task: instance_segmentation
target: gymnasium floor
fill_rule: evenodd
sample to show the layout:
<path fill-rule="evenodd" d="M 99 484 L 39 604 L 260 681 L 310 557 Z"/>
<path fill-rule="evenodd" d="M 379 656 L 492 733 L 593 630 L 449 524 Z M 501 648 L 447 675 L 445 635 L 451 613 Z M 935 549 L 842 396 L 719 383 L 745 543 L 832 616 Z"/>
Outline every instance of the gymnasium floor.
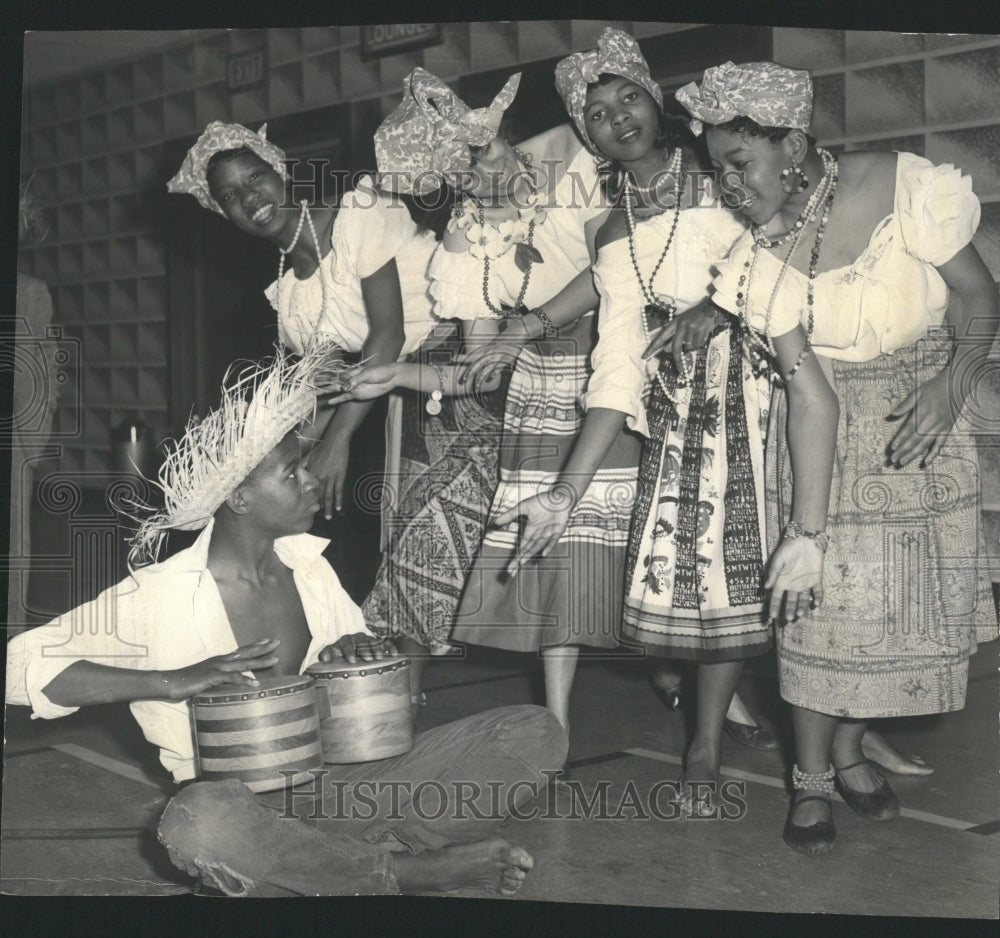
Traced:
<path fill-rule="evenodd" d="M 538 806 L 553 817 L 505 824 L 505 837 L 529 848 L 537 864 L 516 901 L 596 902 L 640 906 L 782 912 L 823 912 L 899 916 L 997 918 L 1000 875 L 997 721 L 997 643 L 983 646 L 972 662 L 967 708 L 959 714 L 885 723 L 886 736 L 903 751 L 921 754 L 938 771 L 926 779 L 890 777 L 904 807 L 901 818 L 881 824 L 862 821 L 841 802 L 834 806 L 839 839 L 832 854 L 809 860 L 789 850 L 780 839 L 787 807 L 788 726 L 782 721 L 773 674 L 764 661 L 745 674 L 740 688 L 752 709 L 776 725 L 782 739 L 782 752 L 755 752 L 725 740 L 725 776 L 745 783 L 746 815 L 733 821 L 635 819 L 626 806 L 619 819 L 572 818 L 567 788 L 556 788 L 556 803 Z M 9 895 L 161 895 L 190 893 L 193 883 L 172 868 L 150 832 L 170 793 L 164 775 L 124 706 L 97 707 L 57 721 L 30 721 L 22 708 L 7 709 L 3 812 L 2 891 Z M 629 781 L 643 799 L 657 781 L 677 779 L 684 738 L 684 715 L 666 711 L 648 686 L 641 661 L 619 659 L 581 662 L 573 698 L 570 767 L 586 798 L 605 787 L 609 815 L 618 810 Z M 541 699 L 540 667 L 531 657 L 472 649 L 467 659 L 437 659 L 426 668 L 428 703 L 420 718 L 423 729 L 488 707 Z"/>

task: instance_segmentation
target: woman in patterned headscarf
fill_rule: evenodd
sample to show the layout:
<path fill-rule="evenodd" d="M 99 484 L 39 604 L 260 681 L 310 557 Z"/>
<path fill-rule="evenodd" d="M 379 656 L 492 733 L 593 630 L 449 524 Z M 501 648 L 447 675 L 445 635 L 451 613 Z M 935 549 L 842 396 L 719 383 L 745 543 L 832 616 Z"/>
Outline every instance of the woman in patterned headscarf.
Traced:
<path fill-rule="evenodd" d="M 504 343 L 518 353 L 504 415 L 502 448 L 498 433 L 480 447 L 500 463 L 500 482 L 491 511 L 496 515 L 565 460 L 579 427 L 576 399 L 586 382 L 594 309 L 597 300 L 589 270 L 593 238 L 605 213 L 593 161 L 569 126 L 561 126 L 514 147 L 496 133 L 480 142 L 458 188 L 464 190 L 430 270 L 437 315 L 465 321 L 467 337 L 493 339 L 501 329 Z M 450 605 L 442 595 L 435 619 L 462 602 L 453 641 L 531 651 L 539 649 L 538 608 L 546 609 L 557 634 L 608 618 L 603 580 L 574 591 L 566 588 L 565 570 L 545 572 L 529 600 L 502 576 L 514 534 L 509 529 L 486 531 L 485 542 L 470 551 L 464 565 L 453 564 L 455 590 Z M 443 174 L 441 161 L 454 166 L 450 152 L 456 131 L 469 121 L 454 113 L 454 93 L 419 70 L 414 76 L 415 100 L 391 115 L 375 139 L 382 170 L 417 181 Z M 372 598 L 381 595 L 380 606 L 399 595 L 406 604 L 419 600 L 429 569 L 442 567 L 432 552 L 438 539 L 424 508 L 399 529 Z M 480 390 L 478 375 L 464 382 L 459 369 L 406 364 L 365 369 L 353 384 L 352 394 L 366 397 L 399 385 L 433 393 L 427 408 L 433 413 L 446 395 Z M 564 724 L 567 720 L 568 684 L 562 679 L 570 662 L 558 647 L 555 654 L 544 653 L 548 704 Z M 621 541 L 627 528 L 628 506 L 612 505 L 605 513 Z M 480 514 L 468 512 L 451 526 L 485 533 Z M 614 644 L 612 629 L 589 629 L 600 644 Z M 452 500 L 460 493 L 450 486 L 434 498 Z M 612 484 L 622 471 L 613 466 L 603 481 Z M 614 565 L 606 565 L 605 580 L 614 580 Z M 583 521 L 601 535 L 590 514 Z M 463 451 L 456 445 L 450 452 L 457 459 Z"/>
<path fill-rule="evenodd" d="M 293 206 L 285 153 L 266 138 L 266 126 L 255 132 L 241 125 L 210 122 L 167 185 L 170 192 L 192 194 L 202 207 L 222 215 L 240 231 L 272 242 L 279 250 L 278 278 L 265 292 L 278 315 L 278 336 L 284 346 L 300 354 L 320 336 L 369 361 L 391 361 L 421 346 L 435 324 L 427 292 L 426 267 L 437 243 L 432 233 L 418 227 L 404 205 L 377 191 L 371 177 L 361 177 L 356 189 L 345 194 L 339 206 L 328 205 L 322 199 Z M 321 501 L 327 518 L 341 510 L 351 439 L 372 404 L 351 403 L 333 410 L 325 409 L 309 434 L 318 440 L 308 456 L 311 469 L 321 481 Z"/>
<path fill-rule="evenodd" d="M 896 817 L 900 806 L 888 783 L 864 756 L 861 739 L 870 718 L 947 712 L 964 706 L 969 656 L 983 638 L 996 636 L 996 618 L 982 561 L 977 469 L 966 402 L 972 403 L 997 326 L 997 294 L 991 275 L 970 242 L 979 220 L 979 203 L 960 171 L 907 153 L 855 152 L 836 157 L 816 145 L 808 133 L 812 102 L 810 75 L 767 62 L 738 65 L 728 62 L 676 93 L 705 135 L 714 166 L 740 195 L 740 210 L 751 224 L 714 281 L 716 303 L 741 318 L 749 351 L 786 389 L 774 399 L 767 445 L 770 617 L 776 620 L 781 694 L 793 707 L 797 760 L 792 777 L 795 795 L 783 836 L 792 848 L 811 855 L 829 850 L 835 837 L 829 798 L 835 786 L 857 814 L 876 821 Z"/>
<path fill-rule="evenodd" d="M 698 661 L 698 703 L 695 733 L 686 752 L 685 781 L 713 783 L 718 777 L 723 728 L 744 659 L 766 652 L 771 641 L 762 614 L 762 547 L 760 498 L 763 455 L 759 426 L 765 400 L 752 373 L 731 350 L 733 320 L 703 303 L 716 264 L 744 230 L 732 212 L 703 198 L 697 182 L 698 160 L 690 134 L 664 123 L 661 94 L 634 39 L 611 27 L 602 34 L 595 49 L 568 57 L 557 65 L 557 86 L 584 142 L 613 171 L 607 185 L 617 204 L 598 236 L 594 276 L 601 299 L 598 342 L 592 356 L 594 372 L 586 392 L 587 416 L 574 452 L 550 491 L 522 502 L 499 522 L 521 515 L 527 519 L 511 569 L 515 573 L 531 555 L 557 550 L 571 512 L 588 505 L 594 468 L 613 453 L 624 429 L 646 436 L 641 468 L 633 470 L 627 503 L 632 527 L 619 576 L 626 590 L 623 636 L 660 657 Z M 644 359 L 653 334 L 660 329 L 674 337 L 675 352 L 658 369 Z M 713 807 L 686 790 L 682 799 L 690 811 L 711 811 Z M 688 352 L 715 334 L 705 355 Z"/>

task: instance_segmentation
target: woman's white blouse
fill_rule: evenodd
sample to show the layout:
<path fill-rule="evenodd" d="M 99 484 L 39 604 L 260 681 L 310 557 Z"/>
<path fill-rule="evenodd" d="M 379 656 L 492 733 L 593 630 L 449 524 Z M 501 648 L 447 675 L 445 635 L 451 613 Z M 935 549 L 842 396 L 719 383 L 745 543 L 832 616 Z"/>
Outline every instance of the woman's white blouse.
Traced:
<path fill-rule="evenodd" d="M 598 177 L 592 156 L 581 146 L 555 187 L 547 203 L 540 198 L 539 205 L 546 209 L 545 220 L 535 226 L 533 245 L 541 255 L 544 262 L 533 264 L 523 303 L 529 308 L 539 307 L 551 299 L 591 263 L 585 232 L 586 222 L 604 212 L 607 206 L 600 193 Z M 486 304 L 483 294 L 484 262 L 467 251 L 448 251 L 442 245 L 430 263 L 431 293 L 434 299 L 434 312 L 442 319 L 470 320 L 497 317 Z M 515 251 L 511 249 L 490 262 L 489 297 L 494 307 L 514 304 L 522 287 L 524 273 L 515 262 Z"/>
<path fill-rule="evenodd" d="M 595 282 L 601 298 L 598 320 L 599 338 L 591 357 L 593 370 L 584 399 L 586 408 L 599 407 L 623 411 L 629 428 L 648 437 L 648 429 L 643 400 L 649 378 L 659 363 L 657 359 L 641 359 L 648 342 L 643 329 L 645 302 L 631 257 L 627 237 L 601 247 L 594 269 Z M 746 228 L 731 211 L 711 206 L 702 206 L 681 211 L 673 241 L 652 285 L 652 292 L 671 301 L 680 313 L 706 298 L 717 266 Z M 669 211 L 637 223 L 635 234 L 635 250 L 638 267 L 647 286 L 673 224 L 673 212 Z"/>
<path fill-rule="evenodd" d="M 371 328 L 360 284 L 392 259 L 396 261 L 402 297 L 405 339 L 401 357 L 420 346 L 436 323 L 429 294 L 428 265 L 438 243 L 431 231 L 418 229 L 403 202 L 377 190 L 370 176 L 359 180 L 358 187 L 345 195 L 332 228 L 332 248 L 323 258 L 316 272 L 306 280 L 298 280 L 291 269 L 267 288 L 266 295 L 278 314 L 279 340 L 298 354 L 317 333 L 332 338 L 347 351 L 360 352 Z M 325 279 L 328 308 L 323 309 Z"/>
<path fill-rule="evenodd" d="M 949 164 L 936 166 L 922 157 L 908 153 L 898 153 L 893 212 L 877 225 L 866 247 L 854 264 L 820 273 L 814 280 L 814 330 L 812 344 L 818 355 L 838 360 L 862 362 L 911 345 L 943 322 L 948 303 L 949 290 L 937 269 L 971 241 L 980 220 L 980 203 L 972 191 L 971 180 Z M 746 313 L 751 326 L 777 337 L 808 321 L 807 275 L 789 266 L 770 312 L 767 308 L 783 262 L 768 251 L 760 250 L 752 275 Z M 722 308 L 737 313 L 736 293 L 747 290 L 738 283 L 754 245 L 749 231 L 738 243 L 714 282 L 715 300 Z"/>

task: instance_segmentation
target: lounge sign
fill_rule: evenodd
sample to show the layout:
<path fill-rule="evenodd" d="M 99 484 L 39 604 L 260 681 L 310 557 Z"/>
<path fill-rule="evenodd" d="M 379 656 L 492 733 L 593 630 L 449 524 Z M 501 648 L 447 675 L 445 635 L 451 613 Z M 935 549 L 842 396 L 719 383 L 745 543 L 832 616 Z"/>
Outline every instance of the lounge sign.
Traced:
<path fill-rule="evenodd" d="M 435 45 L 441 42 L 441 23 L 416 23 L 414 24 L 381 24 L 362 27 L 361 38 L 361 51 L 365 57 L 379 57 L 403 51 Z"/>

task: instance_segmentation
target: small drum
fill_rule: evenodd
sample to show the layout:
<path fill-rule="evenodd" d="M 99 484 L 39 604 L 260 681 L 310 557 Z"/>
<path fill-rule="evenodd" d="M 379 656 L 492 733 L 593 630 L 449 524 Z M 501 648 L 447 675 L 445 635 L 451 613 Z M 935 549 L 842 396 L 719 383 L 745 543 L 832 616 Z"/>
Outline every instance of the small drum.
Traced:
<path fill-rule="evenodd" d="M 204 780 L 237 778 L 257 793 L 296 785 L 313 780 L 310 773 L 322 769 L 322 749 L 314 679 L 309 677 L 282 675 L 262 678 L 258 687 L 233 684 L 221 685 L 192 697 L 191 709 L 198 776 Z"/>
<path fill-rule="evenodd" d="M 305 670 L 316 679 L 323 761 L 329 763 L 351 763 L 373 761 L 403 754 L 411 750 L 413 744 L 409 681 L 410 660 L 406 658 L 385 658 L 377 661 L 349 664 L 343 659 L 328 663 L 318 662 Z"/>

